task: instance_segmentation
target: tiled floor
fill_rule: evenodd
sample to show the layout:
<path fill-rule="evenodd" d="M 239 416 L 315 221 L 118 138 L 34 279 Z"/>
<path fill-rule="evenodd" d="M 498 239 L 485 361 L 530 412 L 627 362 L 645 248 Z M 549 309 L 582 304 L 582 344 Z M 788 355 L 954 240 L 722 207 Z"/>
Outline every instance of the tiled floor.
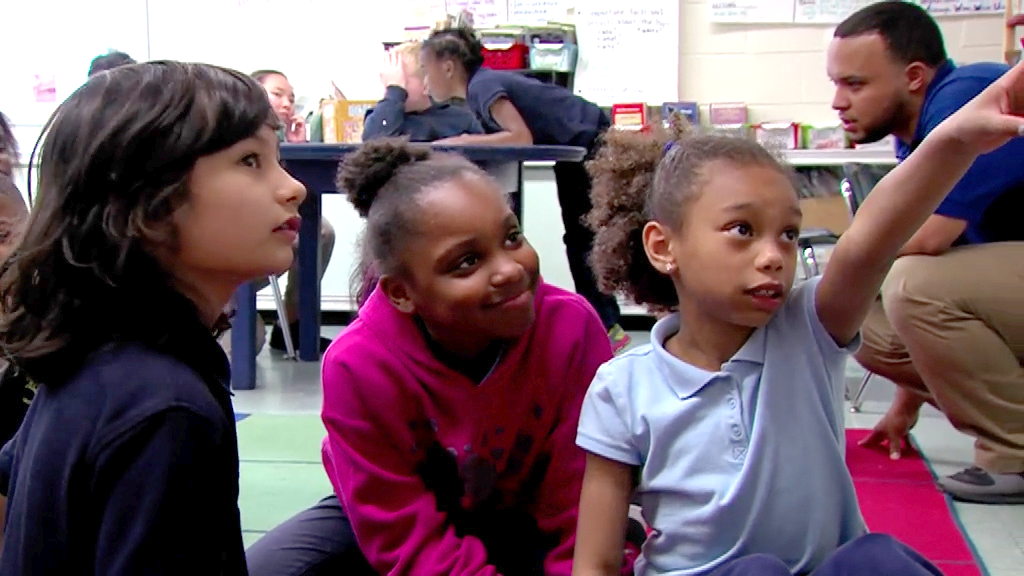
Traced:
<path fill-rule="evenodd" d="M 243 526 L 249 543 L 294 512 L 314 503 L 331 490 L 319 462 L 319 448 L 323 433 L 322 428 L 308 418 L 289 418 L 289 414 L 318 414 L 321 401 L 318 364 L 285 361 L 279 354 L 264 350 L 257 361 L 258 386 L 256 390 L 235 392 L 235 407 L 238 412 L 276 415 L 289 430 L 288 435 L 262 435 L 258 429 L 241 434 L 246 422 L 240 423 L 240 452 L 242 463 Z M 1024 576 L 1024 506 L 986 506 L 957 504 L 956 509 L 967 532 L 982 557 L 991 576 Z M 971 439 L 955 431 L 937 411 L 927 408 L 914 433 L 918 443 L 939 474 L 953 474 L 971 463 L 972 446 Z M 876 376 L 867 392 L 862 413 L 847 415 L 847 426 L 854 428 L 871 428 L 887 406 L 894 386 Z M 848 370 L 848 378 L 852 386 L 860 381 L 863 371 L 851 360 Z M 324 327 L 324 336 L 334 337 L 340 329 L 336 327 Z M 647 333 L 631 332 L 635 342 L 647 341 Z M 244 506 L 245 502 L 274 502 L 273 506 Z M 303 477 L 308 482 L 295 482 L 296 477 Z"/>

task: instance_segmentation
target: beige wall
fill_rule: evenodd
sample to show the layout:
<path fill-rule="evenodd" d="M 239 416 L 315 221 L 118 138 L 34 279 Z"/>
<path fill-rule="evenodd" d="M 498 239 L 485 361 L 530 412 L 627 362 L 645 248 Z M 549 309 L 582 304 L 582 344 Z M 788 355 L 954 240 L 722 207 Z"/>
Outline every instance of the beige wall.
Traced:
<path fill-rule="evenodd" d="M 748 104 L 752 121 L 791 120 L 805 122 L 831 122 L 836 117 L 830 108 L 831 86 L 825 74 L 825 51 L 834 26 L 758 25 L 730 25 L 709 23 L 707 0 L 680 0 L 680 99 L 699 102 L 704 113 L 710 102 L 743 101 Z M 1001 14 L 963 17 L 944 17 L 938 19 L 944 33 L 947 50 L 957 63 L 1002 60 L 1003 20 Z"/>

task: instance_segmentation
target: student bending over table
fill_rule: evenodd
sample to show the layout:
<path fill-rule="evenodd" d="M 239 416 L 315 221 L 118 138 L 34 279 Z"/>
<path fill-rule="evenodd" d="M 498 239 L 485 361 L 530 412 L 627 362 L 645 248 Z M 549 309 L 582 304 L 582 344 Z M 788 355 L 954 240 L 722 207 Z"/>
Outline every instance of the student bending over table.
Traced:
<path fill-rule="evenodd" d="M 385 95 L 366 116 L 362 138 L 365 141 L 381 137 L 408 136 L 411 141 L 429 142 L 463 134 L 483 134 L 483 129 L 473 112 L 464 105 L 447 102 L 439 103 L 432 102 L 426 88 L 423 70 L 420 63 L 421 43 L 409 42 L 400 45 L 388 52 L 380 79 L 385 88 Z"/>

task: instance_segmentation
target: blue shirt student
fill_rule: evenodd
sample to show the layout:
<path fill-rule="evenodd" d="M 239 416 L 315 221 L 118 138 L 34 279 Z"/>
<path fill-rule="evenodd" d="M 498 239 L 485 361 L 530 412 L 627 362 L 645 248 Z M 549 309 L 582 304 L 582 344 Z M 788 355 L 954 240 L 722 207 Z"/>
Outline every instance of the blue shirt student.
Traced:
<path fill-rule="evenodd" d="M 106 344 L 78 361 L 76 356 L 61 357 L 60 373 L 69 375 L 58 386 L 41 385 L 16 436 L 0 451 L 0 492 L 8 495 L 9 504 L 0 575 L 53 574 L 184 574 L 190 572 L 244 576 L 247 572 L 238 510 L 239 466 L 233 409 L 230 401 L 228 360 L 208 330 L 196 321 L 168 327 L 166 337 L 154 348 L 128 342 Z M 196 471 L 203 471 L 203 484 L 192 484 Z"/>
<path fill-rule="evenodd" d="M 502 128 L 491 115 L 491 106 L 501 98 L 507 98 L 518 111 L 532 135 L 534 144 L 576 146 L 591 149 L 598 136 L 610 126 L 610 120 L 603 110 L 595 104 L 575 95 L 567 88 L 542 82 L 515 72 L 499 71 L 481 67 L 470 78 L 467 90 L 467 100 L 470 107 L 480 119 L 487 133 L 501 132 Z"/>
<path fill-rule="evenodd" d="M 979 157 L 938 208 L 936 214 L 966 221 L 967 226 L 959 243 L 981 243 L 1009 240 L 1024 240 L 1024 154 L 1024 139 L 1017 138 L 988 154 Z M 949 61 L 938 69 L 926 93 L 912 143 L 897 141 L 896 152 L 898 160 L 902 162 L 936 126 L 970 101 L 1010 68 L 1003 63 L 976 63 L 958 67 Z"/>
<path fill-rule="evenodd" d="M 583 404 L 576 443 L 588 452 L 641 469 L 638 492 L 646 521 L 654 530 L 635 569 L 638 576 L 707 574 L 726 561 L 757 553 L 769 554 L 785 562 L 793 573 L 811 572 L 840 546 L 867 533 L 846 464 L 843 404 L 846 356 L 859 345 L 859 338 L 844 349 L 838 346 L 819 321 L 814 306 L 817 277 L 795 288 L 786 303 L 764 328 L 756 330 L 740 350 L 717 372 L 707 372 L 680 361 L 665 350 L 662 343 L 679 329 L 679 315 L 666 316 L 652 328 L 651 344 L 631 350 L 601 366 Z"/>
<path fill-rule="evenodd" d="M 384 97 L 367 114 L 364 120 L 364 130 L 361 138 L 365 141 L 375 138 L 385 137 L 408 136 L 411 141 L 422 142 L 430 142 L 463 134 L 483 134 L 483 129 L 472 111 L 463 106 L 449 103 L 433 103 L 430 108 L 419 112 L 411 112 L 404 110 L 408 96 L 405 89 L 398 86 L 387 86 Z"/>

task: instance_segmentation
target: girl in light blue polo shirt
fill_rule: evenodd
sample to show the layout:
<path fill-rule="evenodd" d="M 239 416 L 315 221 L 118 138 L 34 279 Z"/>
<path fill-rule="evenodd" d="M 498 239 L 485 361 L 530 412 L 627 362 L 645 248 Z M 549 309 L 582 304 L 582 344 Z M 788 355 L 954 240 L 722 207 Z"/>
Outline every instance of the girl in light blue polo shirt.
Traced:
<path fill-rule="evenodd" d="M 896 254 L 978 156 L 1024 133 L 1024 68 L 1018 66 L 934 130 L 911 156 L 878 184 L 836 246 L 824 274 L 793 287 L 801 213 L 789 170 L 753 141 L 716 135 L 663 135 L 613 130 L 590 167 L 595 209 L 587 216 L 597 235 L 591 263 L 603 290 L 625 293 L 636 302 L 674 311 L 654 325 L 651 345 L 631 350 L 601 366 L 584 401 L 576 442 L 587 452 L 575 554 L 574 575 L 618 573 L 630 495 L 636 490 L 652 533 L 636 563 L 636 575 L 787 576 L 812 573 L 816 576 L 897 574 L 909 576 L 941 573 L 915 552 L 886 535 L 867 534 L 844 458 L 843 387 L 846 355 L 858 345 L 858 330 Z"/>

